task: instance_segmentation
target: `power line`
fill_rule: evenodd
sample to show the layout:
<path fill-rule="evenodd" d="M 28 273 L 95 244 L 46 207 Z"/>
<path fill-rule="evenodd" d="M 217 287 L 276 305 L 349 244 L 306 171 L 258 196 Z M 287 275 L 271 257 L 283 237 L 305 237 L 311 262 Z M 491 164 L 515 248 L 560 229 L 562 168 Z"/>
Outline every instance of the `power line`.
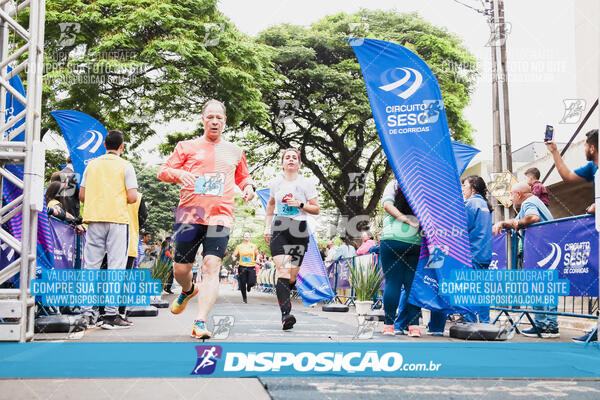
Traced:
<path fill-rule="evenodd" d="M 476 8 L 468 4 L 462 2 L 458 0 L 454 0 L 455 2 L 473 10 L 476 12 L 486 16 L 490 16 L 490 9 L 486 8 L 483 0 L 480 1 L 483 8 L 483 9 Z"/>

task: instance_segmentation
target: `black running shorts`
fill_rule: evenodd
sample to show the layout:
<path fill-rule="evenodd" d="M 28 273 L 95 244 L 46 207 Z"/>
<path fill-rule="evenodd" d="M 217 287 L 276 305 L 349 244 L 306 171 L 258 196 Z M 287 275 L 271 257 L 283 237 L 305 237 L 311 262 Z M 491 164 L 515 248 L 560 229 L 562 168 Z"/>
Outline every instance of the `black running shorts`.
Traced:
<path fill-rule="evenodd" d="M 212 255 L 223 259 L 228 244 L 230 229 L 220 225 L 208 225 L 181 223 L 176 223 L 174 227 L 173 240 L 175 243 L 174 262 L 187 264 L 194 263 L 199 246 L 203 244 L 203 256 Z"/>
<path fill-rule="evenodd" d="M 271 227 L 271 235 L 270 248 L 272 256 L 283 255 L 292 255 L 291 265 L 300 266 L 304 257 L 305 253 L 308 249 L 309 239 L 309 232 L 307 222 L 297 220 L 287 217 L 276 216 L 273 220 Z"/>

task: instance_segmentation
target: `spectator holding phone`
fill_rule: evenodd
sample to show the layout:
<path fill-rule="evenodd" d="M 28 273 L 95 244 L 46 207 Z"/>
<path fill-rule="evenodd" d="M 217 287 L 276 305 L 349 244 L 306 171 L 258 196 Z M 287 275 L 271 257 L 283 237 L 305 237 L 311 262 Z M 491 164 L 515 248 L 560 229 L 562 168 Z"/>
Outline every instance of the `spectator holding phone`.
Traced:
<path fill-rule="evenodd" d="M 598 168 L 598 129 L 593 129 L 586 133 L 586 141 L 584 147 L 585 155 L 588 163 L 581 167 L 571 171 L 562 158 L 555 143 L 552 141 L 546 142 L 546 145 L 553 157 L 556 168 L 564 182 L 570 182 L 574 183 L 587 181 L 592 183 L 594 180 L 594 176 Z M 586 210 L 587 213 L 595 214 L 595 205 L 592 203 Z"/>
<path fill-rule="evenodd" d="M 598 129 L 594 129 L 586 132 L 586 141 L 584 147 L 585 155 L 588 163 L 581 167 L 571 171 L 566 165 L 559 152 L 555 143 L 551 141 L 545 144 L 553 156 L 556 168 L 564 182 L 594 182 L 594 176 L 598 168 Z M 572 341 L 583 343 L 590 341 L 597 341 L 597 334 L 591 331 L 580 337 L 574 337 Z M 591 214 L 595 214 L 595 204 L 593 203 L 587 207 L 586 212 Z"/>

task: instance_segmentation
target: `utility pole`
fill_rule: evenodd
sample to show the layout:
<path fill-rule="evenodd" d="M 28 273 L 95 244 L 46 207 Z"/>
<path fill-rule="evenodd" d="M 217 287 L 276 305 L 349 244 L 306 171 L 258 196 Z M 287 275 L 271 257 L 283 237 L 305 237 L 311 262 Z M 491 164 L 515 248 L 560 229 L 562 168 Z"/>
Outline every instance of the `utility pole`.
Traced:
<path fill-rule="evenodd" d="M 500 47 L 500 58 L 501 66 L 503 107 L 504 125 L 504 148 L 506 160 L 506 169 L 513 172 L 511 141 L 510 116 L 509 108 L 508 85 L 508 79 L 506 51 L 506 27 L 504 15 L 504 0 L 498 0 L 498 18 L 500 32 L 500 36 L 502 39 Z"/>
<path fill-rule="evenodd" d="M 489 44 L 491 50 L 492 62 L 492 100 L 493 134 L 493 163 L 492 168 L 494 173 L 501 173 L 503 170 L 502 147 L 502 143 L 500 121 L 500 103 L 499 98 L 497 53 L 496 44 L 498 39 L 497 23 L 498 19 L 494 0 L 490 0 L 491 4 L 491 13 L 489 17 L 489 21 L 491 33 Z M 504 210 L 503 206 L 494 198 L 492 198 L 494 213 L 494 223 L 503 220 Z"/>
<path fill-rule="evenodd" d="M 500 173 L 506 170 L 513 172 L 508 87 L 507 57 L 506 44 L 507 36 L 510 32 L 510 24 L 506 23 L 504 13 L 504 0 L 487 0 L 481 2 L 482 8 L 474 7 L 459 0 L 454 1 L 475 11 L 487 17 L 487 21 L 490 27 L 491 35 L 487 46 L 491 48 L 492 64 L 492 98 L 493 158 L 492 173 Z M 492 196 L 492 205 L 494 209 L 494 223 L 515 215 L 513 208 L 507 210 Z M 502 81 L 502 104 L 500 100 L 499 79 Z M 500 72 L 498 66 L 498 58 L 500 58 Z M 498 57 L 498 49 L 500 54 Z"/>
<path fill-rule="evenodd" d="M 513 171 L 510 122 L 509 99 L 508 90 L 508 77 L 506 51 L 507 34 L 504 13 L 504 0 L 497 0 L 499 32 L 501 40 L 500 43 L 500 55 L 502 90 L 502 97 L 503 99 L 502 108 L 504 127 L 504 143 L 505 169 L 512 173 Z M 508 218 L 513 218 L 517 215 L 512 207 L 508 211 Z"/>

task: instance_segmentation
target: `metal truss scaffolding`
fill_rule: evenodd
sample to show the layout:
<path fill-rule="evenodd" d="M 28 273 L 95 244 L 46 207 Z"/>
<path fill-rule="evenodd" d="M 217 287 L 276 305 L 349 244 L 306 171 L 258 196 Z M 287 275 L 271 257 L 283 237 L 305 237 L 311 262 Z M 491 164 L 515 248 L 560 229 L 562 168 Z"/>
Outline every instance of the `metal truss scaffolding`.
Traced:
<path fill-rule="evenodd" d="M 0 341 L 29 341 L 33 339 L 34 323 L 34 299 L 30 293 L 30 281 L 36 274 L 37 224 L 38 212 L 43 210 L 43 180 L 44 152 L 40 137 L 45 8 L 45 0 L 0 0 L 0 182 L 1 188 L 8 181 L 22 189 L 22 195 L 9 203 L 3 202 L 0 208 L 0 225 L 4 224 L 20 211 L 22 215 L 21 239 L 17 240 L 11 233 L 0 226 L 0 242 L 3 249 L 14 250 L 15 259 L 0 272 L 0 285 L 17 276 L 16 288 L 0 288 Z M 7 118 L 6 103 L 7 92 L 11 94 L 13 99 L 23 105 L 25 109 L 17 115 Z M 23 80 L 26 91 L 25 97 L 9 84 L 9 79 L 18 74 Z M 22 180 L 5 167 L 11 164 L 22 164 L 24 173 Z M 17 15 L 24 15 L 29 8 L 29 17 L 28 26 L 24 26 L 17 22 Z M 24 141 L 11 141 L 23 132 L 25 137 Z M 26 122 L 16 128 L 12 127 L 24 117 Z"/>

